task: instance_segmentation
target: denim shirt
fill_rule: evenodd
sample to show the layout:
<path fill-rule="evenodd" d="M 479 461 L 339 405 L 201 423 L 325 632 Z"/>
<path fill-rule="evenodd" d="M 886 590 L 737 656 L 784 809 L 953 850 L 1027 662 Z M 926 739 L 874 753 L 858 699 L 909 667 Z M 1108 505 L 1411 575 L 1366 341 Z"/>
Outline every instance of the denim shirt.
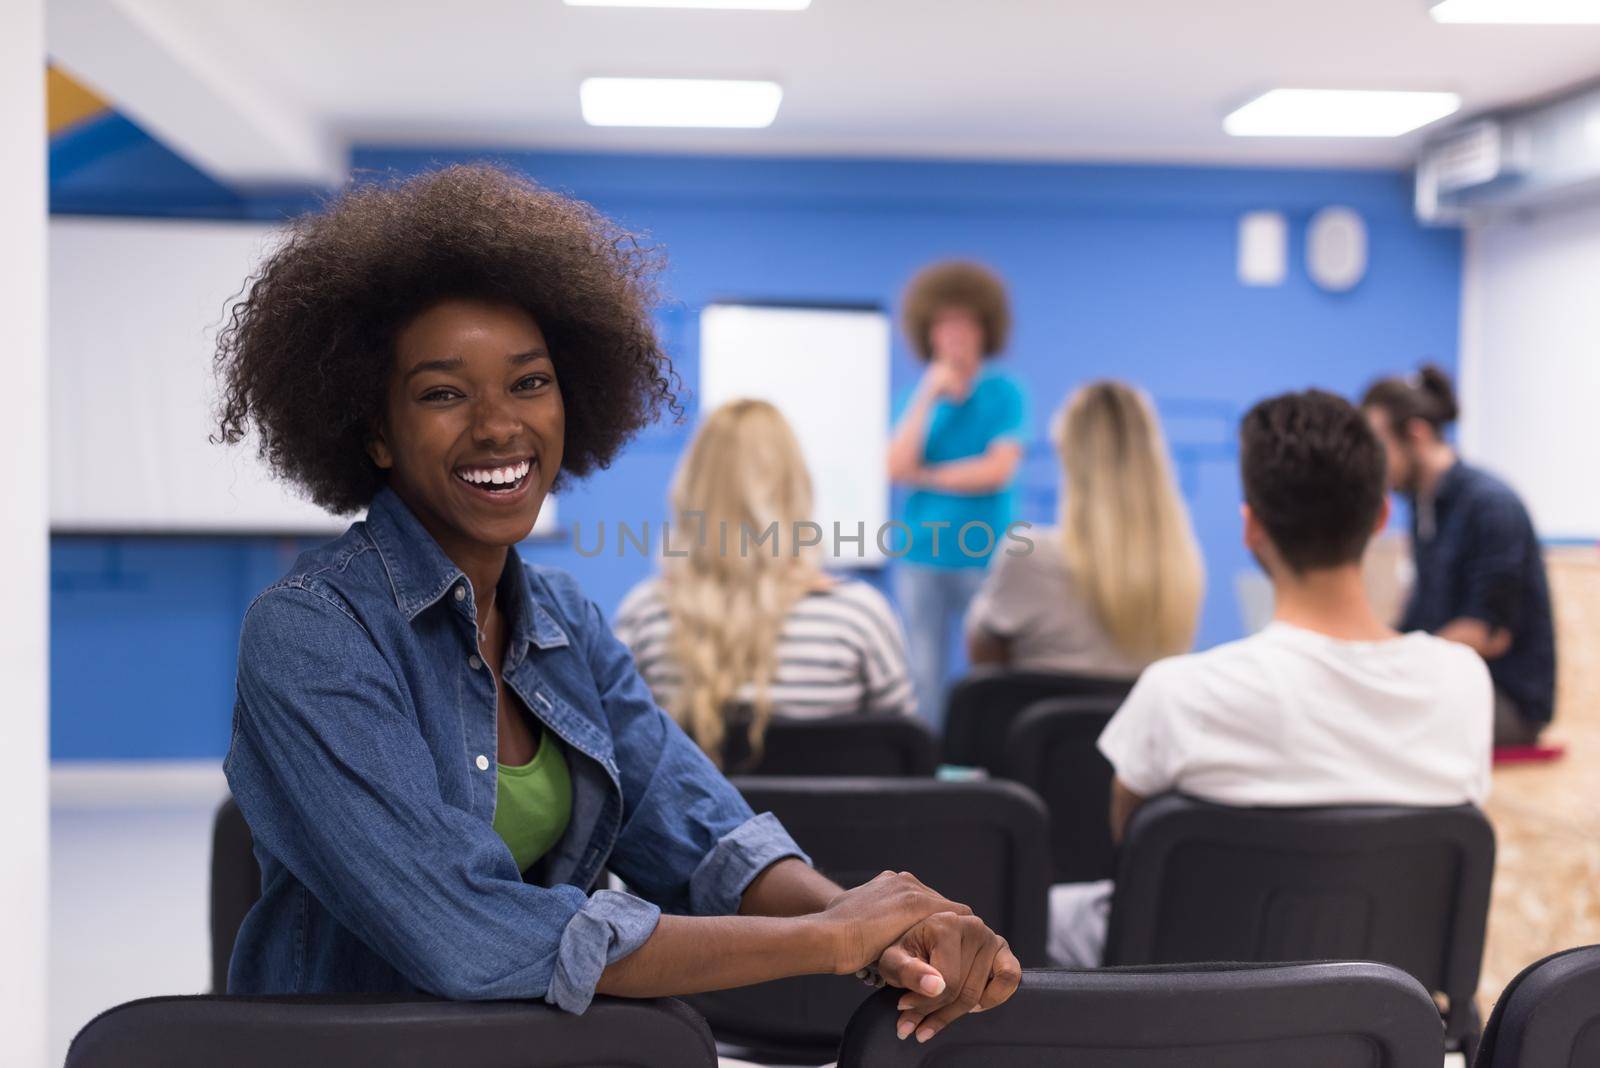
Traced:
<path fill-rule="evenodd" d="M 511 633 L 502 668 L 503 681 L 566 748 L 573 783 L 569 830 L 525 878 L 492 826 L 497 786 L 497 697 L 492 675 L 477 654 L 474 590 L 398 497 L 385 489 L 343 537 L 302 555 L 288 575 L 259 596 L 245 614 L 231 740 L 223 770 L 253 835 L 263 893 L 242 924 L 232 957 L 227 990 L 235 994 L 423 991 L 451 999 L 542 998 L 572 1013 L 587 1008 L 604 967 L 636 950 L 654 931 L 661 911 L 699 915 L 734 914 L 751 879 L 779 858 L 804 856 L 772 814 L 757 815 L 655 701 L 600 613 L 563 571 L 523 565 L 513 551 L 497 592 Z M 605 865 L 639 895 L 593 887 Z"/>

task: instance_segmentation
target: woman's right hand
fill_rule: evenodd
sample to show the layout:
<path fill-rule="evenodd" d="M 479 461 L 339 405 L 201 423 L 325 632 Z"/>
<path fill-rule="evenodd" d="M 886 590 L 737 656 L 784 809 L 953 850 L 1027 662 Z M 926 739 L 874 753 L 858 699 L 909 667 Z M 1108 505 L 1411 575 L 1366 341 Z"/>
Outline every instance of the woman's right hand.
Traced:
<path fill-rule="evenodd" d="M 852 974 L 876 962 L 884 951 L 910 929 L 932 914 L 948 912 L 969 916 L 972 910 L 965 905 L 951 901 L 929 888 L 909 872 L 885 871 L 873 879 L 834 897 L 817 917 L 824 924 L 832 946 L 833 970 L 836 974 Z"/>

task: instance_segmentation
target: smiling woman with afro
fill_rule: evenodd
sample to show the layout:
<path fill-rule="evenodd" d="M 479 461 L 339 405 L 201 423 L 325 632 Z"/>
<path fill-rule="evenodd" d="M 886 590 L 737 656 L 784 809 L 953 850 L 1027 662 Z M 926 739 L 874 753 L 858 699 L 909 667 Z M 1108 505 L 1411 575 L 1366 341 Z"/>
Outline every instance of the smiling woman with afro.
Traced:
<path fill-rule="evenodd" d="M 671 364 L 657 341 L 650 316 L 661 257 L 586 205 L 490 167 L 454 166 L 406 183 L 357 187 L 325 212 L 300 216 L 259 272 L 222 336 L 217 362 L 224 386 L 221 437 L 236 443 L 253 424 L 272 468 L 330 511 L 346 515 L 368 505 L 385 478 L 365 454 L 366 441 L 381 409 L 395 336 L 420 310 L 447 297 L 467 296 L 519 306 L 538 323 L 549 344 L 567 414 L 563 471 L 580 477 L 605 466 L 634 434 L 674 402 Z"/>
<path fill-rule="evenodd" d="M 671 369 L 650 325 L 658 257 L 589 207 L 492 167 L 455 167 L 391 184 L 361 186 L 290 226 L 252 281 L 221 338 L 217 362 L 223 389 L 219 438 L 237 443 L 253 430 L 272 469 L 333 512 L 368 511 L 337 540 L 306 553 L 247 610 L 240 641 L 236 701 L 225 771 L 261 862 L 263 892 L 242 925 L 230 960 L 229 994 L 427 992 L 455 999 L 539 998 L 580 1013 L 596 994 L 644 997 L 685 994 L 815 972 L 858 973 L 908 989 L 900 1026 L 928 1038 L 967 1010 L 1004 1002 L 1021 978 L 1016 956 L 982 921 L 905 873 L 886 873 L 848 892 L 815 871 L 773 815 L 756 815 L 651 696 L 627 651 L 568 574 L 522 563 L 517 553 L 552 486 L 602 467 L 673 398 Z M 632 893 L 597 888 L 604 868 L 624 880 Z"/>

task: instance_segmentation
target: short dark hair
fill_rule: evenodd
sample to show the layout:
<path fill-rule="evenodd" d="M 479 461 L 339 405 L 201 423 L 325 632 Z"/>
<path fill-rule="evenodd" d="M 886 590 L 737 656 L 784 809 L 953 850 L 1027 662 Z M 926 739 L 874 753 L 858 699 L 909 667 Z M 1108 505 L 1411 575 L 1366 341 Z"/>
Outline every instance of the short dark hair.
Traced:
<path fill-rule="evenodd" d="M 1450 376 L 1441 368 L 1432 363 L 1422 365 L 1414 375 L 1386 377 L 1370 384 L 1361 401 L 1362 409 L 1375 408 L 1384 411 L 1395 432 L 1401 432 L 1411 419 L 1421 419 L 1430 425 L 1436 434 L 1442 435 L 1444 428 L 1456 420 L 1459 414 L 1459 408 Z"/>
<path fill-rule="evenodd" d="M 653 330 L 660 254 L 586 205 L 495 166 L 451 166 L 408 179 L 355 185 L 321 211 L 298 217 L 252 278 L 220 336 L 215 363 L 222 385 L 218 440 L 236 444 L 253 428 L 259 434 L 261 454 L 274 471 L 334 513 L 351 513 L 370 503 L 387 478 L 365 451 L 376 421 L 383 416 L 396 336 L 409 322 L 445 298 L 469 298 L 513 304 L 531 314 L 548 341 L 567 416 L 559 485 L 608 465 L 621 446 L 666 407 L 678 412 L 673 369 Z"/>
<path fill-rule="evenodd" d="M 980 322 L 984 338 L 984 356 L 991 357 L 1005 349 L 1011 326 L 1011 315 L 1006 288 L 997 274 L 979 263 L 962 260 L 948 260 L 935 263 L 920 270 L 907 285 L 902 310 L 903 329 L 914 352 L 925 363 L 932 358 L 929 334 L 935 316 L 945 308 L 958 308 L 968 311 Z"/>
<path fill-rule="evenodd" d="M 1274 396 L 1255 405 L 1243 418 L 1240 428 L 1240 466 L 1246 502 L 1289 567 L 1297 572 L 1344 565 L 1359 561 L 1383 508 L 1387 460 L 1382 446 L 1361 412 L 1342 397 L 1317 389 Z"/>

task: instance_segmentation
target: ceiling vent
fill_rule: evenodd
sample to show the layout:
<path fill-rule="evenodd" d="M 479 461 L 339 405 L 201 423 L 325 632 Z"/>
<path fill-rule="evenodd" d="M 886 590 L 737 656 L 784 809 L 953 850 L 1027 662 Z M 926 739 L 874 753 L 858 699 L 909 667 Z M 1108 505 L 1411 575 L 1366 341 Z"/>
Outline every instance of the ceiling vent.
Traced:
<path fill-rule="evenodd" d="M 1600 194 L 1600 86 L 1524 109 L 1475 119 L 1445 131 L 1424 144 L 1416 169 L 1416 211 L 1420 221 L 1437 224 L 1466 223 Z"/>

